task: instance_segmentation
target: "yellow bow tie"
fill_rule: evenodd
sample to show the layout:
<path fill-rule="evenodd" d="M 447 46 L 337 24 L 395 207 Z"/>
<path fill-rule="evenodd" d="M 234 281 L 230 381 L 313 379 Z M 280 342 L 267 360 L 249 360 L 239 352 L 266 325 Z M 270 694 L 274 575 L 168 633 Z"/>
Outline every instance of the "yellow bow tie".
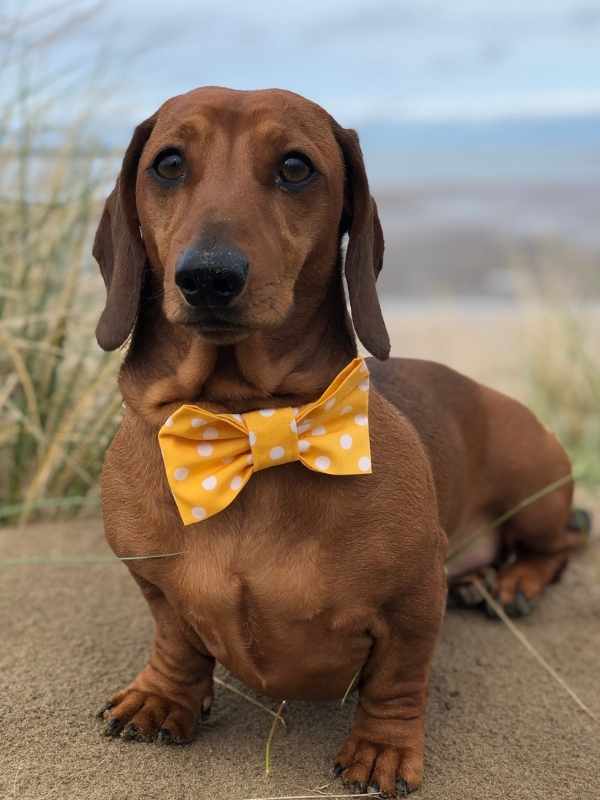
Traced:
<path fill-rule="evenodd" d="M 159 430 L 159 441 L 169 485 L 185 526 L 217 514 L 232 502 L 254 472 L 298 460 L 309 469 L 334 475 L 371 474 L 368 416 L 369 375 L 364 359 L 358 358 L 352 361 L 334 380 L 318 400 L 298 408 L 263 409 L 242 414 L 214 413 L 194 405 L 182 405 Z"/>

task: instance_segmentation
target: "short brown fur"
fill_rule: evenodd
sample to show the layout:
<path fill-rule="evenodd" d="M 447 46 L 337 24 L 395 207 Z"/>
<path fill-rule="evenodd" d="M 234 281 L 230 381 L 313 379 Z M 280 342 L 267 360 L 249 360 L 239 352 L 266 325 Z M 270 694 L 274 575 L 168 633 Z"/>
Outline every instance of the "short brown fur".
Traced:
<path fill-rule="evenodd" d="M 342 129 L 322 108 L 292 93 L 276 90 L 247 92 L 206 87 L 172 99 L 136 130 L 99 227 L 94 249 L 107 287 L 107 303 L 96 333 L 102 348 L 115 349 L 132 335 L 119 380 L 126 407 L 123 422 L 108 452 L 101 484 L 107 539 L 119 557 L 183 551 L 181 558 L 127 562 L 156 619 L 156 641 L 147 667 L 109 703 L 107 733 L 172 742 L 190 740 L 197 720 L 208 713 L 213 698 L 212 673 L 216 659 L 254 689 L 279 699 L 341 697 L 359 669 L 359 704 L 352 730 L 337 756 L 338 769 L 347 785 L 374 786 L 391 796 L 416 788 L 422 779 L 424 715 L 429 667 L 445 606 L 447 540 L 510 508 L 532 492 L 571 472 L 569 462 L 557 440 L 520 404 L 436 364 L 398 359 L 369 362 L 373 381 L 370 410 L 373 475 L 350 477 L 318 476 L 296 463 L 257 473 L 233 504 L 209 520 L 184 529 L 167 485 L 157 441 L 158 428 L 180 404 L 190 400 L 210 409 L 242 412 L 266 406 L 296 406 L 315 399 L 357 352 L 344 295 L 341 269 L 344 264 L 354 329 L 365 346 L 380 359 L 386 359 L 390 348 L 374 285 L 383 262 L 383 237 L 355 132 Z M 500 571 L 497 590 L 507 606 L 521 590 L 534 599 L 559 572 L 578 538 L 567 530 L 573 489 L 570 483 L 511 519 L 493 549 L 468 568 L 480 567 L 510 549 L 518 559 Z M 249 256 L 250 270 L 244 292 L 213 329 L 191 314 L 173 280 L 180 252 L 201 237 L 232 242 Z M 303 193 L 286 194 L 272 182 L 277 163 L 289 150 L 306 152 L 319 175 Z M 184 149 L 189 170 L 182 185 L 164 191 L 148 170 L 162 147 Z M 343 233 L 350 234 L 345 262 L 339 253 Z"/>

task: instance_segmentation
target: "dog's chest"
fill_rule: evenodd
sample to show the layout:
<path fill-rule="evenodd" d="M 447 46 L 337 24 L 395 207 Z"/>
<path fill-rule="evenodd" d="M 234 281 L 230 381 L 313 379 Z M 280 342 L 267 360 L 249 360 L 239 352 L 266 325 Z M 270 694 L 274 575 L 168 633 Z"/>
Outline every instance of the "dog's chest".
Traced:
<path fill-rule="evenodd" d="M 370 611 L 363 602 L 359 604 L 344 578 L 343 568 L 332 547 L 334 519 L 312 507 L 309 512 L 300 486 L 300 501 L 281 505 L 280 486 L 273 494 L 266 485 L 265 491 L 249 494 L 237 520 L 231 515 L 202 536 L 187 557 L 180 583 L 181 612 L 212 654 L 246 682 L 267 693 L 285 696 L 307 696 L 306 686 L 312 696 L 330 696 L 334 684 L 343 693 L 352 666 L 364 658 L 371 642 L 366 632 Z"/>

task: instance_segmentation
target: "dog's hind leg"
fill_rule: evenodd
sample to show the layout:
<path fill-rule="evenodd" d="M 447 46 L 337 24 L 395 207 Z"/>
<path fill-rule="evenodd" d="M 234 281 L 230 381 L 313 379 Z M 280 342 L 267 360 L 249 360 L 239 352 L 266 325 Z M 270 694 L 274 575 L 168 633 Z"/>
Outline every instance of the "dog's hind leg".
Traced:
<path fill-rule="evenodd" d="M 494 593 L 497 600 L 511 616 L 525 616 L 531 611 L 547 586 L 559 580 L 572 552 L 584 544 L 589 536 L 591 528 L 591 516 L 583 510 L 570 509 L 571 495 L 569 491 L 545 498 L 508 521 L 502 533 L 504 539 L 515 553 L 515 558 L 499 569 L 496 575 Z"/>
<path fill-rule="evenodd" d="M 468 608 L 482 608 L 489 616 L 496 617 L 496 613 L 485 601 L 474 578 L 482 582 L 510 616 L 519 617 L 530 613 L 547 586 L 559 580 L 572 552 L 585 544 L 591 534 L 592 520 L 591 515 L 582 509 L 569 509 L 571 501 L 571 492 L 567 491 L 558 497 L 538 500 L 528 513 L 522 511 L 503 525 L 499 533 L 504 559 L 498 570 L 491 565 L 496 559 L 490 559 L 487 566 L 460 576 L 460 563 L 451 558 L 449 565 L 450 580 L 448 602 L 449 607 Z M 458 577 L 452 577 L 452 570 L 459 571 Z"/>

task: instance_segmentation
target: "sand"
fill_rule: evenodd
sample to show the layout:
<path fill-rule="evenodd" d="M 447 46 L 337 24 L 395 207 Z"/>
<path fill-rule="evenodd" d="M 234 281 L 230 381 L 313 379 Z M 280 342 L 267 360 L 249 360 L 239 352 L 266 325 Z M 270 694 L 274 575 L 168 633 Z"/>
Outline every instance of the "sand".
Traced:
<path fill-rule="evenodd" d="M 311 789 L 329 783 L 334 755 L 350 725 L 353 705 L 290 703 L 288 735 L 278 732 L 273 745 L 273 770 L 269 780 L 264 775 L 264 750 L 272 719 L 264 712 L 218 686 L 214 713 L 194 744 L 183 749 L 103 739 L 94 711 L 114 692 L 128 682 L 144 664 L 152 633 L 151 617 L 141 596 L 122 563 L 105 561 L 93 564 L 0 565 L 0 729 L 0 797 L 32 799 L 223 800 L 317 794 Z M 418 800 L 495 800 L 517 798 L 527 800 L 597 800 L 600 796 L 600 727 L 579 710 L 504 626 L 476 613 L 452 611 L 447 614 L 432 673 L 428 715 L 425 781 Z M 600 718 L 600 547 L 597 540 L 574 560 L 563 581 L 549 591 L 538 609 L 518 626 Z M 446 314 L 415 330 L 414 319 L 392 324 L 394 339 L 407 354 L 438 357 L 460 368 L 467 348 L 481 353 L 479 361 L 469 360 L 469 371 L 505 389 L 512 379 L 510 339 L 478 324 L 454 326 Z M 58 555 L 110 557 L 99 520 L 92 520 L 0 530 L 0 560 Z M 340 783 L 333 783 L 327 791 L 345 795 Z M 512 332 L 512 342 L 519 341 L 519 328 Z"/>
<path fill-rule="evenodd" d="M 290 702 L 290 732 L 275 735 L 272 778 L 264 777 L 264 750 L 272 719 L 264 712 L 218 686 L 214 713 L 192 746 L 180 748 L 103 739 L 94 713 L 112 691 L 122 687 L 143 665 L 153 628 L 143 599 L 121 563 L 83 565 L 4 566 L 1 578 L 2 651 L 0 657 L 0 797 L 40 800 L 44 798 L 127 798 L 131 800 L 241 800 L 245 798 L 312 794 L 309 790 L 329 782 L 333 757 L 350 723 L 354 699 L 346 705 Z M 596 800 L 600 795 L 600 728 L 578 709 L 503 626 L 473 612 L 450 611 L 447 615 L 432 674 L 428 719 L 425 785 L 417 796 L 421 800 L 500 798 Z M 600 650 L 600 548 L 596 543 L 574 561 L 563 582 L 549 592 L 531 618 L 519 624 L 523 631 L 595 713 L 600 716 L 599 662 Z M 23 533 L 11 528 L 0 533 L 1 559 L 50 554 L 109 556 L 98 520 L 65 524 L 32 526 Z M 343 794 L 340 783 L 329 788 Z"/>

